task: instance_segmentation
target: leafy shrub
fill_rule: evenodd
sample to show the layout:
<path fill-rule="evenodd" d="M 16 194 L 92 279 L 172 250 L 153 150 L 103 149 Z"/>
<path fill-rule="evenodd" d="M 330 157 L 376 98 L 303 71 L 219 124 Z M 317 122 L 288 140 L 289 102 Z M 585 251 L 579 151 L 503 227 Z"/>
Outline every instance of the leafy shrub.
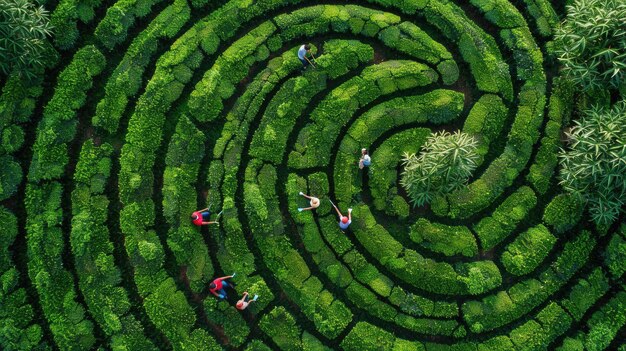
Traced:
<path fill-rule="evenodd" d="M 411 228 L 410 236 L 413 241 L 431 250 L 442 253 L 447 256 L 462 255 L 468 257 L 472 257 L 478 254 L 478 248 L 473 235 L 465 226 L 449 226 L 437 223 L 432 223 L 421 217 Z"/>
<path fill-rule="evenodd" d="M 529 229 L 521 234 L 510 244 L 506 247 L 506 251 L 502 255 L 502 263 L 507 271 L 515 275 L 521 275 L 526 274 L 535 269 L 538 265 L 548 254 L 555 243 L 556 239 L 542 224 Z"/>
<path fill-rule="evenodd" d="M 609 110 L 594 108 L 585 112 L 581 120 L 577 120 L 568 135 L 571 140 L 568 150 L 561 150 L 559 156 L 561 165 L 560 182 L 567 191 L 582 198 L 586 203 L 592 218 L 598 225 L 607 225 L 615 221 L 623 210 L 624 200 L 626 196 L 626 130 L 622 127 L 626 125 L 626 102 L 621 102 Z"/>
<path fill-rule="evenodd" d="M 49 22 L 48 13 L 43 6 L 36 7 L 33 3 L 27 0 L 4 0 L 0 5 L 0 72 L 7 76 L 11 73 L 29 78 L 35 78 L 36 72 L 45 66 L 46 57 L 49 53 L 46 44 L 47 37 L 52 35 L 53 26 Z"/>
<path fill-rule="evenodd" d="M 414 154 L 405 154 L 403 160 L 404 170 L 402 174 L 401 184 L 405 187 L 414 206 L 422 206 L 431 201 L 434 196 L 445 194 L 460 188 L 466 183 L 475 167 L 478 156 L 476 152 L 477 143 L 474 137 L 457 131 L 454 135 L 447 132 L 436 133 L 428 138 L 419 157 Z"/>
<path fill-rule="evenodd" d="M 94 33 L 96 37 L 106 48 L 111 49 L 126 39 L 128 29 L 133 26 L 137 17 L 143 17 L 148 14 L 152 6 L 163 0 L 128 0 L 126 1 L 118 1 L 112 6 L 108 8 L 105 16 L 98 25 Z"/>
<path fill-rule="evenodd" d="M 105 59 L 95 46 L 88 45 L 78 51 L 71 62 L 59 76 L 55 93 L 44 109 L 42 119 L 37 128 L 37 136 L 33 148 L 33 157 L 30 167 L 29 180 L 36 181 L 60 177 L 64 172 L 68 159 L 67 143 L 75 137 L 77 120 L 76 121 L 77 110 L 85 104 L 86 94 L 93 84 L 93 77 L 101 73 L 105 65 Z"/>
<path fill-rule="evenodd" d="M 610 272 L 614 277 L 619 278 L 626 273 L 626 226 L 622 225 L 620 229 L 622 235 L 615 233 L 611 239 L 604 255 L 604 260 Z"/>
<path fill-rule="evenodd" d="M 56 34 L 54 39 L 56 46 L 62 49 L 69 49 L 73 47 L 79 37 L 79 33 L 77 27 L 77 21 L 79 20 L 84 23 L 90 22 L 94 16 L 94 9 L 101 4 L 102 0 L 89 0 L 85 1 L 73 0 L 61 0 L 51 15 L 51 22 L 55 29 Z"/>
<path fill-rule="evenodd" d="M 561 305 L 567 309 L 574 319 L 578 321 L 582 319 L 587 310 L 609 290 L 609 282 L 600 268 L 597 268 L 584 279 L 580 279 L 576 285 L 572 288 L 568 298 L 562 301 Z"/>
<path fill-rule="evenodd" d="M 491 217 L 486 217 L 482 219 L 473 227 L 480 239 L 483 250 L 490 250 L 512 233 L 516 226 L 524 220 L 532 208 L 536 205 L 537 201 L 535 193 L 528 187 L 521 187 L 496 208 Z"/>
<path fill-rule="evenodd" d="M 571 194 L 560 194 L 553 198 L 546 208 L 543 216 L 543 220 L 545 224 L 553 228 L 558 233 L 563 233 L 574 227 L 582 217 L 583 205 L 580 198 Z"/>
<path fill-rule="evenodd" d="M 0 156 L 0 201 L 6 199 L 10 197 L 16 192 L 19 185 L 22 181 L 23 176 L 21 167 L 15 160 L 12 156 L 7 155 L 3 156 Z"/>
<path fill-rule="evenodd" d="M 555 35 L 555 53 L 563 66 L 563 70 L 568 77 L 573 80 L 584 90 L 601 89 L 607 86 L 618 89 L 626 77 L 626 73 L 623 69 L 626 63 L 623 53 L 626 48 L 626 44 L 623 38 L 623 24 L 626 17 L 626 8 L 621 0 L 575 0 L 571 5 L 567 6 L 567 16 L 561 25 L 557 29 Z"/>

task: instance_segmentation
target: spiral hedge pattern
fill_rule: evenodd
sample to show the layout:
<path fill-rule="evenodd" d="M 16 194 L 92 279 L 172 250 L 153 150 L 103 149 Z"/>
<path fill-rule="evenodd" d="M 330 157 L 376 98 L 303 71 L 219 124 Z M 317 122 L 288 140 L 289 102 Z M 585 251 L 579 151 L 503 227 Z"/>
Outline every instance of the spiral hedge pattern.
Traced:
<path fill-rule="evenodd" d="M 0 99 L 3 168 L 0 219 L 2 225 L 0 343 L 4 349 L 117 350 L 324 350 L 626 350 L 626 256 L 626 224 L 597 230 L 580 204 L 559 189 L 555 171 L 562 130 L 572 111 L 574 88 L 560 76 L 550 55 L 550 38 L 563 4 L 540 0 L 437 0 L 306 1 L 302 0 L 145 0 L 91 1 L 63 0 L 49 2 L 59 59 L 40 81 L 27 84 L 16 79 L 6 80 Z M 412 208 L 399 184 L 401 154 L 417 152 L 432 131 L 460 129 L 479 138 L 480 165 L 466 188 L 436 198 L 428 208 Z M 236 272 L 237 289 L 261 296 L 243 313 L 209 295 L 207 286 L 213 277 Z M 220 226 L 199 229 L 189 222 L 189 214 L 211 202 L 213 212 L 223 211 Z M 304 42 L 312 42 L 318 65 L 303 72 L 295 51 Z M 342 234 L 327 197 L 344 210 L 353 207 L 353 224 Z M 323 198 L 316 213 L 296 211 L 305 204 L 300 191 Z M 357 163 L 361 147 L 369 148 L 374 162 L 368 172 L 359 171 Z"/>

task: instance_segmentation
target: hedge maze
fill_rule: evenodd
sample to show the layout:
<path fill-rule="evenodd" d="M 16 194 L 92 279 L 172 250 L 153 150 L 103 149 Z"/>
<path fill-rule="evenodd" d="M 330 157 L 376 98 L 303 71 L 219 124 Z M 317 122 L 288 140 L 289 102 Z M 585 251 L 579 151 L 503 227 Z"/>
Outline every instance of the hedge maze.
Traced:
<path fill-rule="evenodd" d="M 47 2 L 56 31 L 57 62 L 41 79 L 26 83 L 17 79 L 4 80 L 0 101 L 0 228 L 0 346 L 7 350 L 457 350 L 626 350 L 626 221 L 598 229 L 580 204 L 557 185 L 557 152 L 572 110 L 574 87 L 558 73 L 550 41 L 564 3 L 544 0 L 369 0 L 349 1 L 261 0 L 52 0 Z M 432 131 L 464 131 L 479 139 L 480 165 L 466 188 L 435 198 L 428 207 L 413 208 L 399 182 L 401 155 L 418 151 Z M 207 290 L 212 278 L 234 273 L 239 294 L 246 290 L 261 297 L 242 313 L 227 301 L 218 301 Z M 224 211 L 219 226 L 194 227 L 188 215 L 210 203 L 212 212 Z M 302 72 L 296 52 L 302 43 L 311 42 L 318 64 Z M 345 233 L 340 231 L 329 198 L 343 210 L 352 207 L 353 223 Z M 317 211 L 296 211 L 305 204 L 300 191 L 322 198 Z M 361 147 L 369 148 L 374 163 L 366 173 L 357 167 Z"/>

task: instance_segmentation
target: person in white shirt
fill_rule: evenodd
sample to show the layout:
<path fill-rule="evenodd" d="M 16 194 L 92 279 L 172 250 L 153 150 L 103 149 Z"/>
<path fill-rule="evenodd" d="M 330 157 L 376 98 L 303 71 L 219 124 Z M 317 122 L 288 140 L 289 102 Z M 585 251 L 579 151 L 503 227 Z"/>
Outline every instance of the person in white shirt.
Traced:
<path fill-rule="evenodd" d="M 362 153 L 361 157 L 359 161 L 359 168 L 362 169 L 371 165 L 371 159 L 368 153 L 367 149 L 363 148 L 361 151 Z"/>
<path fill-rule="evenodd" d="M 302 70 L 305 70 L 310 63 L 306 57 L 310 52 L 311 49 L 309 45 L 305 44 L 299 48 L 298 53 L 298 57 L 301 62 L 303 66 Z"/>

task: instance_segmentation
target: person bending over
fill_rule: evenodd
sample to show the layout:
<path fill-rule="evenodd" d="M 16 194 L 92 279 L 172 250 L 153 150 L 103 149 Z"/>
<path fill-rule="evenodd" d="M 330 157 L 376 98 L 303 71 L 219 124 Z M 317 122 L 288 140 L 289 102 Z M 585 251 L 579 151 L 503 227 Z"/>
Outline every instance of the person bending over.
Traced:
<path fill-rule="evenodd" d="M 320 202 L 319 198 L 307 195 L 302 192 L 301 192 L 298 194 L 310 200 L 310 207 L 304 208 L 298 208 L 298 211 L 301 212 L 306 210 L 310 210 L 318 208 L 320 204 Z"/>
<path fill-rule="evenodd" d="M 210 283 L 209 288 L 210 292 L 217 297 L 221 299 L 227 299 L 227 294 L 225 288 L 227 287 L 234 288 L 235 283 L 228 281 L 235 276 L 235 273 L 232 274 L 234 275 L 217 278 Z"/>
<path fill-rule="evenodd" d="M 244 292 L 242 297 L 236 304 L 236 308 L 240 310 L 245 310 L 251 302 L 253 302 L 257 300 L 258 299 L 258 295 L 254 295 L 253 299 L 250 299 L 250 298 L 248 291 Z"/>
<path fill-rule="evenodd" d="M 191 217 L 191 221 L 197 226 L 207 225 L 212 224 L 218 224 L 219 226 L 219 222 L 215 221 L 211 221 L 209 220 L 210 214 L 209 208 L 204 208 L 206 209 L 199 210 L 192 213 Z"/>

